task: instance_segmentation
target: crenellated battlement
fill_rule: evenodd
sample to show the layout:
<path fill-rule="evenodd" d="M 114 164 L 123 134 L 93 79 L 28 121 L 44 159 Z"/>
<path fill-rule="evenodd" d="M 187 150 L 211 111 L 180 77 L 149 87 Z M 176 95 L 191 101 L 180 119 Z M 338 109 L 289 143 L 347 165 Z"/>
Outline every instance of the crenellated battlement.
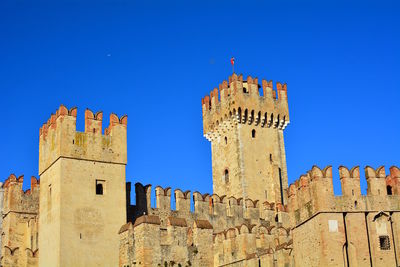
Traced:
<path fill-rule="evenodd" d="M 86 108 L 85 115 L 85 132 L 80 132 L 76 131 L 77 108 L 68 109 L 62 105 L 59 108 L 40 129 L 39 133 L 40 137 L 39 146 L 39 173 L 41 174 L 60 157 L 82 159 L 116 163 L 121 164 L 126 164 L 127 160 L 126 135 L 127 121 L 127 116 L 125 115 L 119 118 L 116 114 L 111 113 L 109 126 L 104 129 L 104 133 L 102 133 L 102 126 L 103 112 L 94 113 L 90 110 Z"/>
<path fill-rule="evenodd" d="M 280 129 L 284 129 L 289 122 L 289 117 L 287 97 L 287 85 L 277 82 L 275 91 L 273 87 L 272 81 L 262 80 L 261 87 L 258 82 L 258 78 L 248 76 L 246 81 L 243 80 L 243 75 L 239 75 L 233 74 L 228 81 L 224 81 L 219 85 L 219 89 L 215 88 L 206 96 L 202 99 L 203 121 L 204 135 L 211 140 L 219 134 L 239 123 L 253 125 L 263 127 L 271 127 Z"/>
<path fill-rule="evenodd" d="M 311 217 L 318 212 L 344 212 L 371 211 L 390 210 L 388 211 L 400 210 L 400 192 L 399 188 L 400 174 L 399 168 L 395 166 L 390 167 L 390 175 L 386 176 L 384 167 L 382 166 L 375 169 L 369 166 L 364 168 L 367 185 L 367 195 L 362 195 L 360 185 L 360 167 L 356 166 L 350 169 L 344 166 L 339 166 L 339 173 L 342 190 L 342 196 L 334 196 L 332 177 L 332 166 L 321 169 L 314 165 L 312 169 L 289 186 L 288 192 L 289 200 L 289 211 L 294 215 L 294 219 L 297 224 Z"/>
<path fill-rule="evenodd" d="M 133 262 L 149 260 L 153 261 L 150 265 L 161 264 L 172 261 L 181 265 L 188 262 L 195 266 L 221 266 L 243 261 L 247 262 L 251 266 L 256 266 L 261 261 L 264 265 L 268 266 L 277 258 L 283 262 L 288 261 L 293 242 L 290 227 L 284 227 L 265 220 L 260 220 L 254 223 L 247 221 L 238 223 L 226 228 L 216 229 L 211 220 L 197 219 L 191 220 L 180 215 L 165 217 L 158 215 L 144 215 L 137 218 L 134 224 L 130 223 L 122 226 L 119 232 L 120 236 L 123 258 Z M 152 257 L 148 257 L 140 252 L 144 246 L 151 253 Z M 176 252 L 184 250 L 178 258 Z M 215 264 L 204 263 L 205 259 Z M 129 251 L 134 251 L 133 255 Z M 164 219 L 166 223 L 162 224 Z"/>
<path fill-rule="evenodd" d="M 22 175 L 18 177 L 14 174 L 11 174 L 4 182 L 2 186 L 4 190 L 4 199 L 3 216 L 10 212 L 25 213 L 29 213 L 34 214 L 38 213 L 39 202 L 39 198 L 40 180 L 33 176 L 31 178 L 31 185 L 30 189 L 23 191 L 23 186 L 24 176 Z"/>
<path fill-rule="evenodd" d="M 170 187 L 164 188 L 157 186 L 153 195 L 152 193 L 152 186 L 135 183 L 136 203 L 134 207 L 134 217 L 132 221 L 143 215 L 151 215 L 160 216 L 162 223 L 165 223 L 167 218 L 171 216 L 176 217 L 182 217 L 187 219 L 190 225 L 195 220 L 200 219 L 210 221 L 216 230 L 224 229 L 229 227 L 233 227 L 239 223 L 251 222 L 255 223 L 260 220 L 275 222 L 277 216 L 280 218 L 287 216 L 287 207 L 279 203 L 273 203 L 265 202 L 261 204 L 258 200 L 246 199 L 223 196 L 216 194 L 202 194 L 196 191 L 191 195 L 191 191 L 185 191 L 178 189 L 174 189 L 173 199 L 171 199 L 172 191 Z M 155 203 L 155 207 L 150 206 L 152 202 Z M 285 224 L 289 221 L 279 220 Z"/>

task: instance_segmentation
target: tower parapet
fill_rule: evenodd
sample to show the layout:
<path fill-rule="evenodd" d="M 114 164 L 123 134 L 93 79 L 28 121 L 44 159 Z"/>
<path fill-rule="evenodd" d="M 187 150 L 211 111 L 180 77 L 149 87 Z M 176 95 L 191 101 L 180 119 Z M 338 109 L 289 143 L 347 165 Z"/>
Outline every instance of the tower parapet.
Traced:
<path fill-rule="evenodd" d="M 398 167 L 394 166 L 390 167 L 390 173 L 386 178 L 387 191 L 388 193 L 392 193 L 394 195 L 400 195 L 400 170 Z"/>
<path fill-rule="evenodd" d="M 204 134 L 207 139 L 214 139 L 227 128 L 232 127 L 231 123 L 239 123 L 252 125 L 262 127 L 270 127 L 284 129 L 290 121 L 289 117 L 287 95 L 287 85 L 277 82 L 275 92 L 272 81 L 262 80 L 262 87 L 258 83 L 258 78 L 247 77 L 247 80 L 243 81 L 243 74 L 238 75 L 234 74 L 229 77 L 229 82 L 224 81 L 219 85 L 219 89 L 215 88 L 206 96 L 202 99 L 203 121 L 203 128 Z"/>
<path fill-rule="evenodd" d="M 11 212 L 37 214 L 39 207 L 39 194 L 40 180 L 33 176 L 31 178 L 31 185 L 30 189 L 23 191 L 23 187 L 24 175 L 17 177 L 12 173 L 5 181 L 2 186 L 4 190 L 4 199 L 3 214 L 4 216 Z"/>
<path fill-rule="evenodd" d="M 110 125 L 102 132 L 102 124 L 103 112 L 94 113 L 88 109 L 85 112 L 85 132 L 80 132 L 76 131 L 76 126 L 77 108 L 72 108 L 68 110 L 65 106 L 61 105 L 54 115 L 53 113 L 50 118 L 40 129 L 39 134 L 40 138 L 39 145 L 39 174 L 41 174 L 55 161 L 60 157 L 71 158 L 77 158 L 105 162 L 109 162 L 123 164 L 127 164 L 126 128 L 127 124 L 127 115 L 118 118 L 115 114 L 110 114 Z"/>

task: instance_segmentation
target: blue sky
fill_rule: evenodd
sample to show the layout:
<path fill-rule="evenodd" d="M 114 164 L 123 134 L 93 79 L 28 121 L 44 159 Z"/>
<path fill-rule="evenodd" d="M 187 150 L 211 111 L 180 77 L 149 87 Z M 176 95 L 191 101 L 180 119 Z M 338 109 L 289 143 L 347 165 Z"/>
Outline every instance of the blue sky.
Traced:
<path fill-rule="evenodd" d="M 370 165 L 374 167 L 400 165 L 399 155 L 400 147 L 400 80 L 400 6 L 399 1 L 138 1 L 6 1 L 0 2 L 0 100 L 2 152 L 0 156 L 0 180 L 6 179 L 10 173 L 23 174 L 27 177 L 38 174 L 38 148 L 39 128 L 62 103 L 69 107 L 78 106 L 78 130 L 83 130 L 83 112 L 88 107 L 95 111 L 102 110 L 106 118 L 103 125 L 108 125 L 109 113 L 128 114 L 128 155 L 127 180 L 203 192 L 212 192 L 211 159 L 210 143 L 202 136 L 201 98 L 231 74 L 230 57 L 236 57 L 236 72 L 287 83 L 291 122 L 285 131 L 288 170 L 290 183 L 315 164 L 319 166 L 333 165 L 335 190 L 340 193 L 337 166 Z M 364 192 L 366 182 L 362 179 Z"/>

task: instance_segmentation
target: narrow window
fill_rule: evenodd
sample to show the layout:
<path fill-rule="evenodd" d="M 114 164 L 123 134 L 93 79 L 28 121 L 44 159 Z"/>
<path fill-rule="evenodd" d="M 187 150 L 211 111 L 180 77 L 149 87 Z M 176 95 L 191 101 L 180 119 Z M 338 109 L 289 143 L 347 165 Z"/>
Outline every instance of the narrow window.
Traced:
<path fill-rule="evenodd" d="M 252 138 L 255 138 L 256 136 L 256 131 L 254 128 L 252 131 Z"/>
<path fill-rule="evenodd" d="M 225 169 L 224 173 L 225 183 L 228 183 L 229 181 L 229 170 L 227 169 Z"/>
<path fill-rule="evenodd" d="M 272 159 L 272 154 L 269 154 L 269 155 L 270 162 L 274 161 Z"/>
<path fill-rule="evenodd" d="M 52 186 L 50 183 L 48 186 L 48 190 L 47 205 L 47 212 L 49 213 L 51 212 L 52 204 L 51 198 L 52 196 L 51 197 L 52 193 Z"/>
<path fill-rule="evenodd" d="M 358 202 L 356 200 L 354 203 L 354 208 L 357 208 Z"/>
<path fill-rule="evenodd" d="M 225 144 L 227 144 L 227 137 L 223 138 L 225 139 Z"/>
<path fill-rule="evenodd" d="M 105 182 L 104 180 L 96 180 L 96 195 L 102 195 L 104 194 L 104 190 Z"/>
<path fill-rule="evenodd" d="M 354 189 L 352 189 L 352 194 L 354 197 Z"/>
<path fill-rule="evenodd" d="M 281 202 L 283 206 L 284 204 L 283 189 L 282 176 L 281 172 L 281 168 L 279 168 L 279 178 L 280 186 Z"/>
<path fill-rule="evenodd" d="M 379 241 L 381 251 L 382 250 L 390 250 L 390 241 L 389 236 L 385 235 L 386 236 L 379 236 Z"/>
<path fill-rule="evenodd" d="M 392 195 L 392 187 L 388 185 L 387 188 L 387 195 Z"/>

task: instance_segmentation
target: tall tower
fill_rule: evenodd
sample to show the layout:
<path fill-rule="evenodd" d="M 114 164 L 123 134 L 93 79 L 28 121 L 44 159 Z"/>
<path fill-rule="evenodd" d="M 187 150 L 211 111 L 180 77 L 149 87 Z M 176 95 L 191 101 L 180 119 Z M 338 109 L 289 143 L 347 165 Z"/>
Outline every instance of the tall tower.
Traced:
<path fill-rule="evenodd" d="M 213 189 L 214 193 L 242 198 L 286 204 L 288 184 L 284 143 L 283 131 L 289 122 L 289 117 L 286 84 L 277 83 L 277 97 L 272 85 L 272 81 L 262 80 L 262 88 L 258 83 L 258 79 L 249 76 L 245 82 L 242 76 L 234 74 L 229 78 L 229 82 L 225 81 L 216 88 L 207 96 L 202 99 L 203 122 L 204 136 L 211 142 L 212 154 Z"/>
<path fill-rule="evenodd" d="M 119 118 L 111 113 L 109 126 L 102 135 L 102 112 L 94 113 L 86 109 L 85 116 L 85 132 L 76 132 L 76 125 L 77 108 L 69 109 L 61 105 L 58 110 L 40 130 L 39 153 L 39 172 L 41 184 L 40 197 L 39 242 L 40 255 L 39 260 L 39 266 L 119 266 L 119 241 L 118 232 L 121 226 L 126 223 L 125 167 L 127 162 L 127 142 L 126 138 L 127 116 Z"/>

